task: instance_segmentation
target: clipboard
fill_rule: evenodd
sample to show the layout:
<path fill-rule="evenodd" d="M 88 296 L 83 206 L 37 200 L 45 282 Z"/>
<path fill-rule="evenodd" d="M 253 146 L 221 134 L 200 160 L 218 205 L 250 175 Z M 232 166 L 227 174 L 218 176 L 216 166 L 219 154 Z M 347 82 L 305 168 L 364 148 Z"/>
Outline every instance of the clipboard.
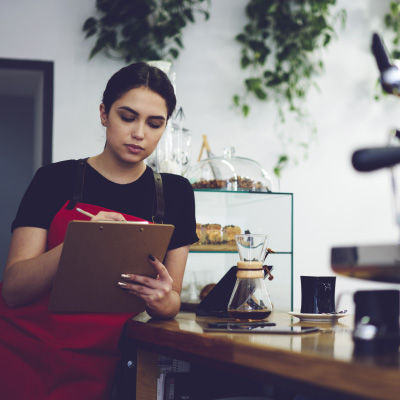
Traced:
<path fill-rule="evenodd" d="M 174 229 L 174 225 L 162 224 L 149 224 L 125 222 L 109 222 L 71 221 L 68 226 L 58 268 L 50 297 L 49 306 L 49 311 L 70 313 L 79 312 L 98 313 L 105 312 L 138 313 L 145 311 L 145 301 L 121 289 L 117 283 L 121 278 L 121 273 L 133 273 L 155 278 L 157 273 L 148 259 L 149 253 L 162 261 L 165 256 Z"/>

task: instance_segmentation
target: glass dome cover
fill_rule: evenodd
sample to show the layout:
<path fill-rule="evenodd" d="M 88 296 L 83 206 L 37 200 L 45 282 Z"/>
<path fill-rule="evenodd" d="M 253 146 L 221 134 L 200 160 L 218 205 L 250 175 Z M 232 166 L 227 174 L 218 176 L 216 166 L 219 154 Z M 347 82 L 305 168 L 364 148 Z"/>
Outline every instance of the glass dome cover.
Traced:
<path fill-rule="evenodd" d="M 272 181 L 267 171 L 258 163 L 251 159 L 234 156 L 235 148 L 231 147 L 224 149 L 224 155 L 220 157 L 212 157 L 199 161 L 188 170 L 186 176 L 194 189 L 218 189 L 234 191 L 258 191 L 265 192 L 272 191 Z"/>

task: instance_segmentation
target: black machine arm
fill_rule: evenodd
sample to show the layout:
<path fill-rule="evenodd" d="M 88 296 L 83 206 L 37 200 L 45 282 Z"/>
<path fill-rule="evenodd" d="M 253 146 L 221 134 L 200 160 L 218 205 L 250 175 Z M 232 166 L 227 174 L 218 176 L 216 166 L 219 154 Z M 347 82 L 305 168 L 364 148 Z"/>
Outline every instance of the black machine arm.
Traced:
<path fill-rule="evenodd" d="M 380 147 L 376 148 L 367 148 L 358 150 L 353 153 L 352 160 L 352 164 L 357 171 L 364 172 L 368 172 L 393 166 L 400 163 L 400 147 Z M 375 57 L 380 73 L 380 79 L 382 87 L 387 93 L 400 96 L 400 70 L 397 66 L 390 63 L 389 57 L 382 40 L 378 34 L 374 32 L 372 40 L 372 51 Z"/>
<path fill-rule="evenodd" d="M 375 57 L 380 73 L 380 79 L 382 88 L 388 93 L 393 95 L 400 96 L 400 70 L 397 66 L 390 63 L 388 55 L 382 40 L 378 34 L 374 33 L 372 43 L 372 51 Z"/>
<path fill-rule="evenodd" d="M 390 64 L 388 55 L 382 40 L 378 34 L 374 32 L 373 36 L 372 45 L 372 51 L 375 57 L 379 70 L 381 73 L 391 67 L 392 65 Z"/>
<path fill-rule="evenodd" d="M 383 168 L 391 167 L 399 163 L 400 163 L 400 147 L 380 147 L 376 148 L 371 148 L 361 149 L 354 152 L 352 158 L 352 163 L 354 167 L 357 171 L 364 172 L 368 172 L 376 170 Z"/>

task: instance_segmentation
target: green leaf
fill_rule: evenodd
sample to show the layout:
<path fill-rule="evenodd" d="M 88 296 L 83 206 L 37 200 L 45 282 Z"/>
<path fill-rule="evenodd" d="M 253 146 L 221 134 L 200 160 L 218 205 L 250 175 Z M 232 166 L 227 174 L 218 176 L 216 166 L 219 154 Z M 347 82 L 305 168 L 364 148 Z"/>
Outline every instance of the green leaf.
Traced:
<path fill-rule="evenodd" d="M 177 36 L 177 37 L 174 38 L 174 40 L 182 50 L 184 48 L 181 38 Z"/>
<path fill-rule="evenodd" d="M 169 51 L 169 52 L 172 56 L 174 59 L 178 58 L 179 54 L 179 51 L 178 50 L 174 48 L 170 48 Z"/>
<path fill-rule="evenodd" d="M 282 82 L 282 80 L 276 75 L 270 79 L 266 82 L 266 86 L 268 87 L 272 87 L 280 85 Z"/>
<path fill-rule="evenodd" d="M 289 159 L 289 157 L 285 154 L 281 155 L 280 155 L 276 164 L 274 168 L 274 173 L 278 178 L 281 176 L 282 172 L 283 169 L 287 167 Z"/>
<path fill-rule="evenodd" d="M 400 59 L 400 51 L 398 50 L 393 50 L 392 53 L 391 52 L 393 58 L 396 59 Z"/>
<path fill-rule="evenodd" d="M 328 45 L 331 39 L 331 35 L 326 34 L 324 39 L 323 44 L 324 47 Z"/>
<path fill-rule="evenodd" d="M 102 51 L 105 47 L 105 41 L 101 38 L 99 39 L 98 39 L 89 56 L 89 59 L 91 59 L 97 54 Z"/>
<path fill-rule="evenodd" d="M 245 29 L 245 31 L 248 35 L 252 35 L 254 32 L 254 28 L 251 24 L 247 24 L 244 29 Z"/>
<path fill-rule="evenodd" d="M 209 19 L 210 15 L 210 13 L 206 11 L 202 10 L 199 10 L 200 13 L 203 13 L 204 16 L 206 21 Z"/>
<path fill-rule="evenodd" d="M 90 31 L 97 26 L 97 20 L 95 18 L 91 17 L 86 20 L 83 26 L 83 31 Z"/>
<path fill-rule="evenodd" d="M 272 71 L 266 70 L 263 75 L 264 75 L 264 77 L 268 79 L 274 75 L 274 73 Z"/>
<path fill-rule="evenodd" d="M 241 62 L 241 67 L 244 69 L 248 66 L 250 65 L 251 61 L 249 57 L 245 55 L 243 57 L 242 55 Z"/>
<path fill-rule="evenodd" d="M 235 106 L 239 106 L 239 97 L 238 95 L 234 95 L 233 98 L 233 102 Z"/>
<path fill-rule="evenodd" d="M 255 52 L 261 52 L 265 51 L 266 46 L 265 45 L 263 41 L 257 40 L 250 40 L 248 43 L 249 46 L 251 50 L 252 50 Z"/>
<path fill-rule="evenodd" d="M 384 22 L 386 27 L 390 27 L 392 24 L 392 20 L 393 22 L 392 16 L 388 14 L 386 14 L 384 18 Z"/>
<path fill-rule="evenodd" d="M 261 100 L 265 100 L 267 97 L 267 95 L 265 91 L 258 87 L 254 91 L 257 98 Z"/>
<path fill-rule="evenodd" d="M 278 161 L 279 164 L 285 164 L 287 163 L 289 158 L 288 157 L 287 155 L 280 155 Z"/>
<path fill-rule="evenodd" d="M 276 2 L 275 2 L 269 7 L 268 11 L 271 15 L 272 14 L 276 13 L 279 5 L 279 1 L 278 1 Z"/>
<path fill-rule="evenodd" d="M 250 91 L 254 91 L 261 87 L 262 83 L 261 79 L 259 78 L 249 78 L 245 80 L 245 84 L 248 90 Z"/>
<path fill-rule="evenodd" d="M 245 43 L 247 42 L 247 38 L 245 34 L 241 33 L 242 34 L 238 34 L 235 38 L 235 40 L 241 43 Z"/>
<path fill-rule="evenodd" d="M 85 36 L 85 38 L 88 38 L 92 36 L 97 33 L 97 27 L 95 27 L 90 30 L 88 30 Z"/>
<path fill-rule="evenodd" d="M 390 4 L 390 10 L 392 14 L 392 15 L 396 16 L 394 15 L 398 14 L 399 6 L 397 2 L 393 1 Z"/>
<path fill-rule="evenodd" d="M 247 117 L 249 113 L 249 109 L 250 110 L 248 105 L 246 104 L 245 103 L 242 107 L 242 112 L 245 117 Z"/>
<path fill-rule="evenodd" d="M 184 13 L 187 19 L 189 19 L 190 22 L 194 23 L 195 21 L 195 19 L 194 19 L 192 10 L 189 8 L 184 10 Z"/>

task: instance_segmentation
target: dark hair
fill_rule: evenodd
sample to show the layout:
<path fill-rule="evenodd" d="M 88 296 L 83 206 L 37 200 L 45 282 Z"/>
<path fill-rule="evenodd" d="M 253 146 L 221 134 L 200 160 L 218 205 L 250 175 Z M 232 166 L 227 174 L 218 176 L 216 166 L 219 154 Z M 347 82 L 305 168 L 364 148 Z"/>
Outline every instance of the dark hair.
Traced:
<path fill-rule="evenodd" d="M 113 103 L 120 98 L 127 92 L 133 88 L 144 87 L 148 88 L 161 96 L 166 101 L 167 109 L 167 120 L 172 114 L 176 105 L 176 99 L 173 87 L 168 77 L 163 71 L 144 62 L 139 62 L 128 65 L 116 72 L 109 80 L 104 91 L 102 101 L 105 107 L 106 114 L 108 114 Z"/>

